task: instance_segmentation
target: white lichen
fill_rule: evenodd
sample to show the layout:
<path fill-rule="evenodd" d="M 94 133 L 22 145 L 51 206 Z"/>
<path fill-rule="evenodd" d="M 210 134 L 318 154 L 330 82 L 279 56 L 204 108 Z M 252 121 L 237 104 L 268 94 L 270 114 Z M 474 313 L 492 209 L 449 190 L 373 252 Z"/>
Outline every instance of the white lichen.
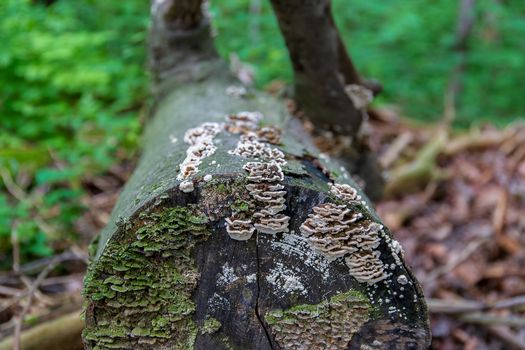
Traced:
<path fill-rule="evenodd" d="M 271 269 L 266 277 L 267 282 L 272 286 L 272 292 L 276 295 L 283 295 L 296 294 L 307 295 L 308 291 L 300 280 L 299 274 L 289 269 L 285 268 L 282 263 L 278 262 L 275 267 Z"/>
<path fill-rule="evenodd" d="M 244 278 L 246 278 L 246 282 L 249 283 L 255 283 L 257 279 L 257 275 L 254 273 L 249 275 L 248 275 Z"/>
<path fill-rule="evenodd" d="M 281 239 L 276 239 L 271 241 L 270 245 L 272 249 L 278 249 L 285 255 L 289 255 L 297 257 L 306 266 L 313 269 L 319 273 L 324 281 L 330 280 L 330 270 L 329 268 L 331 261 L 323 255 L 310 248 L 310 245 L 305 237 L 300 236 L 293 233 L 283 233 Z"/>
<path fill-rule="evenodd" d="M 217 280 L 217 285 L 222 287 L 226 287 L 234 282 L 240 278 L 235 274 L 235 270 L 227 263 L 226 263 L 222 266 L 222 270 Z"/>

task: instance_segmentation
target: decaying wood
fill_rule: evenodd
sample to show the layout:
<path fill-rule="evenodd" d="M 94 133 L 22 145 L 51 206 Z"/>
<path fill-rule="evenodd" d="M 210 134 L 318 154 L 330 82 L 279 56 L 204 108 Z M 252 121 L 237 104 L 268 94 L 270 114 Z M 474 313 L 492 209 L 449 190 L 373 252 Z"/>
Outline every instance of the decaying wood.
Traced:
<path fill-rule="evenodd" d="M 223 63 L 209 46 L 199 44 L 203 38 L 202 25 L 174 30 L 172 25 L 153 23 L 151 46 L 156 77 L 156 108 L 145 132 L 143 153 L 140 162 L 121 195 L 108 225 L 98 238 L 86 278 L 84 292 L 86 300 L 84 341 L 87 349 L 120 348 L 125 349 L 422 349 L 428 346 L 430 338 L 426 306 L 420 286 L 402 260 L 402 250 L 345 169 L 327 157 L 321 156 L 300 124 L 288 115 L 281 101 L 254 90 L 243 94 Z M 164 20 L 174 2 L 162 1 L 153 12 L 155 22 Z M 208 53 L 194 52 L 198 46 Z"/>

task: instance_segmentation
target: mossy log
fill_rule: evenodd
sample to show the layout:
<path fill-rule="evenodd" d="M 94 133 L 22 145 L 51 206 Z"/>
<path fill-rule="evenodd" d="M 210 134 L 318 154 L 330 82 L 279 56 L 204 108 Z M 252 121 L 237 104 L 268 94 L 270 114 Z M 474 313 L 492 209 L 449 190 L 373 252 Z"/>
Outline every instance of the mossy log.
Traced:
<path fill-rule="evenodd" d="M 403 261 L 402 250 L 345 169 L 316 150 L 299 122 L 289 116 L 282 102 L 266 94 L 237 88 L 225 64 L 213 54 L 200 54 L 198 59 L 178 60 L 176 69 L 162 53 L 162 35 L 169 35 L 164 31 L 153 39 L 154 61 L 161 59 L 165 66 L 158 73 L 157 104 L 145 132 L 143 153 L 137 168 L 120 196 L 109 223 L 95 242 L 84 288 L 86 326 L 83 337 L 86 349 L 422 349 L 428 347 L 430 336 L 427 311 L 421 288 Z M 202 27 L 186 29 L 183 40 L 186 45 L 192 35 L 202 38 Z M 172 42 L 180 50 L 181 34 L 177 30 Z"/>

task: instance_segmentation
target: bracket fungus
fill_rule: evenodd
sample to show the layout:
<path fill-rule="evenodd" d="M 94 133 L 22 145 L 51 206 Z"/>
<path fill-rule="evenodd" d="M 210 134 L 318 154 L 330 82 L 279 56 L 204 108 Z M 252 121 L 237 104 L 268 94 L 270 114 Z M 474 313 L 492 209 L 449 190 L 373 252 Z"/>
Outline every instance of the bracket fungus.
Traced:
<path fill-rule="evenodd" d="M 231 133 L 236 134 L 242 133 L 243 134 L 257 129 L 259 122 L 263 119 L 263 115 L 259 112 L 251 112 L 245 111 L 241 112 L 227 116 L 226 130 Z"/>
<path fill-rule="evenodd" d="M 323 203 L 313 208 L 312 212 L 300 227 L 301 234 L 306 237 L 313 248 L 327 257 L 333 259 L 345 256 L 345 261 L 350 270 L 351 275 L 360 282 L 371 284 L 375 283 L 387 277 L 384 265 L 380 258 L 380 253 L 377 249 L 381 241 L 380 233 L 383 226 L 366 218 L 360 213 L 356 213 L 346 206 L 332 203 Z M 357 196 L 355 190 L 349 186 L 341 185 L 333 185 L 330 189 L 338 191 L 338 194 L 344 198 L 354 200 Z"/>
<path fill-rule="evenodd" d="M 278 128 L 274 126 L 266 126 L 257 130 L 256 133 L 260 140 L 267 142 L 271 144 L 277 145 L 281 143 L 281 139 L 282 133 L 281 129 Z"/>
<path fill-rule="evenodd" d="M 258 183 L 262 182 L 266 183 L 279 182 L 284 180 L 284 174 L 281 167 L 278 163 L 274 162 L 248 162 L 242 167 L 249 173 L 248 178 L 249 181 Z"/>
<path fill-rule="evenodd" d="M 197 127 L 187 130 L 184 136 L 184 141 L 190 145 L 186 152 L 186 157 L 180 165 L 180 170 L 177 179 L 180 180 L 185 180 L 196 174 L 198 172 L 198 168 L 204 158 L 208 157 L 214 154 L 217 148 L 213 142 L 214 137 L 224 128 L 220 123 L 214 123 L 206 122 Z M 183 181 L 178 187 L 184 192 L 189 192 L 193 191 L 193 184 L 189 181 Z"/>
<path fill-rule="evenodd" d="M 359 110 L 364 110 L 372 101 L 374 97 L 373 92 L 369 89 L 361 85 L 353 84 L 349 84 L 351 85 L 346 85 L 344 89 L 346 94 L 349 96 L 355 108 Z"/>
<path fill-rule="evenodd" d="M 360 250 L 348 255 L 345 259 L 345 261 L 350 270 L 350 274 L 359 282 L 371 284 L 376 283 L 388 277 L 385 266 L 384 265 L 380 258 L 380 252 L 376 250 Z"/>
<path fill-rule="evenodd" d="M 350 186 L 351 185 L 334 183 L 335 184 L 329 184 L 330 188 L 330 192 L 336 196 L 338 198 L 346 202 L 360 201 L 362 197 L 358 194 L 357 190 Z"/>
<path fill-rule="evenodd" d="M 255 228 L 252 223 L 251 219 L 247 218 L 241 218 L 235 214 L 230 217 L 225 219 L 227 232 L 231 238 L 236 240 L 243 241 L 250 239 L 254 232 Z"/>
<path fill-rule="evenodd" d="M 235 149 L 228 151 L 229 154 L 249 158 L 257 158 L 258 162 L 247 162 L 242 168 L 248 172 L 247 178 L 249 183 L 245 186 L 254 202 L 253 206 L 258 209 L 252 213 L 252 221 L 227 219 L 226 226 L 231 238 L 241 240 L 249 239 L 255 229 L 260 233 L 274 234 L 280 232 L 288 232 L 289 217 L 281 213 L 286 209 L 286 192 L 280 182 L 284 180 L 284 175 L 281 166 L 286 164 L 285 155 L 280 149 L 271 147 L 268 143 L 280 143 L 281 130 L 275 126 L 258 127 L 258 123 L 264 118 L 260 112 L 241 112 L 227 116 L 225 129 L 231 133 L 240 134 L 240 138 Z"/>
<path fill-rule="evenodd" d="M 284 153 L 278 149 L 272 147 L 265 143 L 258 140 L 256 133 L 250 133 L 246 135 L 241 135 L 240 139 L 235 149 L 229 152 L 231 154 L 236 155 L 247 158 L 258 158 L 266 160 L 272 160 L 277 163 L 284 164 L 285 162 L 284 157 Z"/>
<path fill-rule="evenodd" d="M 364 300 L 354 296 L 350 293 L 343 293 L 317 305 L 299 305 L 287 310 L 272 311 L 265 316 L 280 348 L 293 350 L 312 349 L 326 349 L 331 350 L 346 349 L 355 334 L 369 320 L 370 305 Z"/>

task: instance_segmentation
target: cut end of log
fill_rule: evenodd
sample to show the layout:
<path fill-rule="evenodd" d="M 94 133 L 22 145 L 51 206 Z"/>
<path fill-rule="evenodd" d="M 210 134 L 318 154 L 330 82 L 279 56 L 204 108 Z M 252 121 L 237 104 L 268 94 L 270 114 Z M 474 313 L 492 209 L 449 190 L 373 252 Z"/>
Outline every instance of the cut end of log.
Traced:
<path fill-rule="evenodd" d="M 428 347 L 429 337 L 427 313 L 421 289 L 404 263 L 400 246 L 383 226 L 361 192 L 345 173 L 327 160 L 312 156 L 316 150 L 304 150 L 278 117 L 265 121 L 246 113 L 227 113 L 207 119 L 203 117 L 181 118 L 187 123 L 185 128 L 171 128 L 164 121 L 162 106 L 155 122 L 161 127 L 147 143 L 143 161 L 112 215 L 125 217 L 106 229 L 86 276 L 84 293 L 86 300 L 84 340 L 87 348 L 276 349 L 324 348 L 329 349 L 422 349 Z M 129 202 L 133 194 L 151 186 L 151 176 L 166 174 L 160 190 L 153 190 L 135 204 Z M 173 139 L 185 140 L 185 150 L 175 152 L 169 148 Z M 205 90 L 201 98 L 214 107 Z M 176 99 L 164 107 L 169 111 L 176 103 Z"/>

